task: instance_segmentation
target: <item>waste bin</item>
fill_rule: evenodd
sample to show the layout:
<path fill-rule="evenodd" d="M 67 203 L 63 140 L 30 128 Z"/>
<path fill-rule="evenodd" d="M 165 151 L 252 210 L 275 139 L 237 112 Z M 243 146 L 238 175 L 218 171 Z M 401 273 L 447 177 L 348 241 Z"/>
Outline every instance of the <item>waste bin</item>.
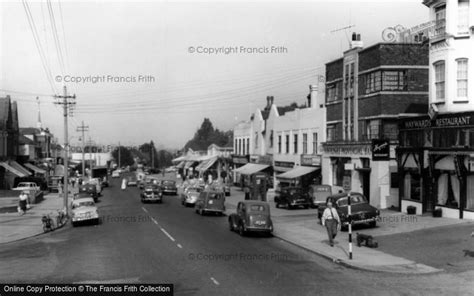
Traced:
<path fill-rule="evenodd" d="M 407 206 L 407 214 L 410 215 L 415 215 L 416 213 L 416 207 L 414 206 Z"/>

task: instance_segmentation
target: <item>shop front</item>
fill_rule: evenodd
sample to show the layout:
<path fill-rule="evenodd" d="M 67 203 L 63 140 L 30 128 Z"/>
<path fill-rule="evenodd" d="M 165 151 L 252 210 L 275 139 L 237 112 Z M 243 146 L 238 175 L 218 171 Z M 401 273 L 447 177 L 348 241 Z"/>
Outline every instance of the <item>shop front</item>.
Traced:
<path fill-rule="evenodd" d="M 400 146 L 397 150 L 397 154 L 401 191 L 400 189 L 401 211 L 406 212 L 412 207 L 416 208 L 416 214 L 421 214 L 427 212 L 440 212 L 443 217 L 474 220 L 474 113 L 453 113 L 438 115 L 435 119 L 425 116 L 400 120 Z"/>
<path fill-rule="evenodd" d="M 240 180 L 236 171 L 236 170 L 245 165 L 248 163 L 249 163 L 249 155 L 233 155 L 231 156 L 232 160 L 232 167 L 233 165 L 232 172 L 232 181 L 234 185 L 237 185 L 240 181 Z"/>

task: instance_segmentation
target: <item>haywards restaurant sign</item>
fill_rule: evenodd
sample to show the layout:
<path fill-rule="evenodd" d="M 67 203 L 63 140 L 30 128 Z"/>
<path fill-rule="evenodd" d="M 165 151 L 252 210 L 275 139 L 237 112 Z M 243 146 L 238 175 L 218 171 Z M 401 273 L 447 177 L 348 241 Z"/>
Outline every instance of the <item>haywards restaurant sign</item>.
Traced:
<path fill-rule="evenodd" d="M 460 114 L 458 113 L 456 114 L 439 115 L 436 119 L 432 120 L 425 117 L 421 118 L 402 120 L 400 129 L 419 129 L 432 128 L 455 127 L 469 127 L 474 126 L 474 113 L 468 113 Z"/>

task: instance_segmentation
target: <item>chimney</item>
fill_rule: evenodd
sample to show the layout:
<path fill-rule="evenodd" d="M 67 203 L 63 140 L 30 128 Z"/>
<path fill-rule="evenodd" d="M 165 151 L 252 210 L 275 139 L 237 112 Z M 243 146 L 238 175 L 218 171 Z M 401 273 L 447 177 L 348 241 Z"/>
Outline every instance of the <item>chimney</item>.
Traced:
<path fill-rule="evenodd" d="M 309 88 L 310 92 L 307 97 L 307 104 L 308 108 L 314 108 L 317 104 L 317 103 L 318 85 L 309 85 Z"/>
<path fill-rule="evenodd" d="M 271 96 L 267 96 L 266 98 L 267 102 L 266 108 L 265 109 L 271 108 L 270 107 L 271 105 L 270 101 L 271 103 Z"/>
<path fill-rule="evenodd" d="M 363 42 L 361 40 L 361 35 L 356 33 L 357 32 L 353 32 L 352 35 L 352 39 L 350 44 L 350 48 L 353 49 L 358 48 L 362 48 L 363 46 Z"/>
<path fill-rule="evenodd" d="M 274 98 L 272 95 L 270 98 L 270 106 L 274 104 Z"/>

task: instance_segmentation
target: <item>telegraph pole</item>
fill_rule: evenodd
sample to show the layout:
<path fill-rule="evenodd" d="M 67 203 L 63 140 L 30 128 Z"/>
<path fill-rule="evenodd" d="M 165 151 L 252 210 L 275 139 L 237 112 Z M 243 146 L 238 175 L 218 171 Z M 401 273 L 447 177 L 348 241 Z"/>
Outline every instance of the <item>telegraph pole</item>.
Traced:
<path fill-rule="evenodd" d="M 121 169 L 121 148 L 120 143 L 119 141 L 118 154 L 118 169 Z"/>
<path fill-rule="evenodd" d="M 84 125 L 84 121 L 83 120 L 81 126 L 77 127 L 77 132 L 82 132 L 82 168 L 82 172 L 83 178 L 85 175 L 85 132 L 89 130 L 89 127 Z"/>
<path fill-rule="evenodd" d="M 56 104 L 63 105 L 64 127 L 64 147 L 65 145 L 64 154 L 64 194 L 64 206 L 67 216 L 68 214 L 68 192 L 69 188 L 68 179 L 68 151 L 69 147 L 68 138 L 68 111 L 69 107 L 76 104 L 75 100 L 76 96 L 75 95 L 71 96 L 68 95 L 66 86 L 63 86 L 63 95 L 61 96 L 55 95 L 54 97 L 63 100 L 61 101 L 55 102 Z"/>
<path fill-rule="evenodd" d="M 89 152 L 90 168 L 90 179 L 92 176 L 92 151 L 91 147 L 92 143 L 91 138 L 89 135 L 89 139 L 88 143 L 89 147 Z"/>

